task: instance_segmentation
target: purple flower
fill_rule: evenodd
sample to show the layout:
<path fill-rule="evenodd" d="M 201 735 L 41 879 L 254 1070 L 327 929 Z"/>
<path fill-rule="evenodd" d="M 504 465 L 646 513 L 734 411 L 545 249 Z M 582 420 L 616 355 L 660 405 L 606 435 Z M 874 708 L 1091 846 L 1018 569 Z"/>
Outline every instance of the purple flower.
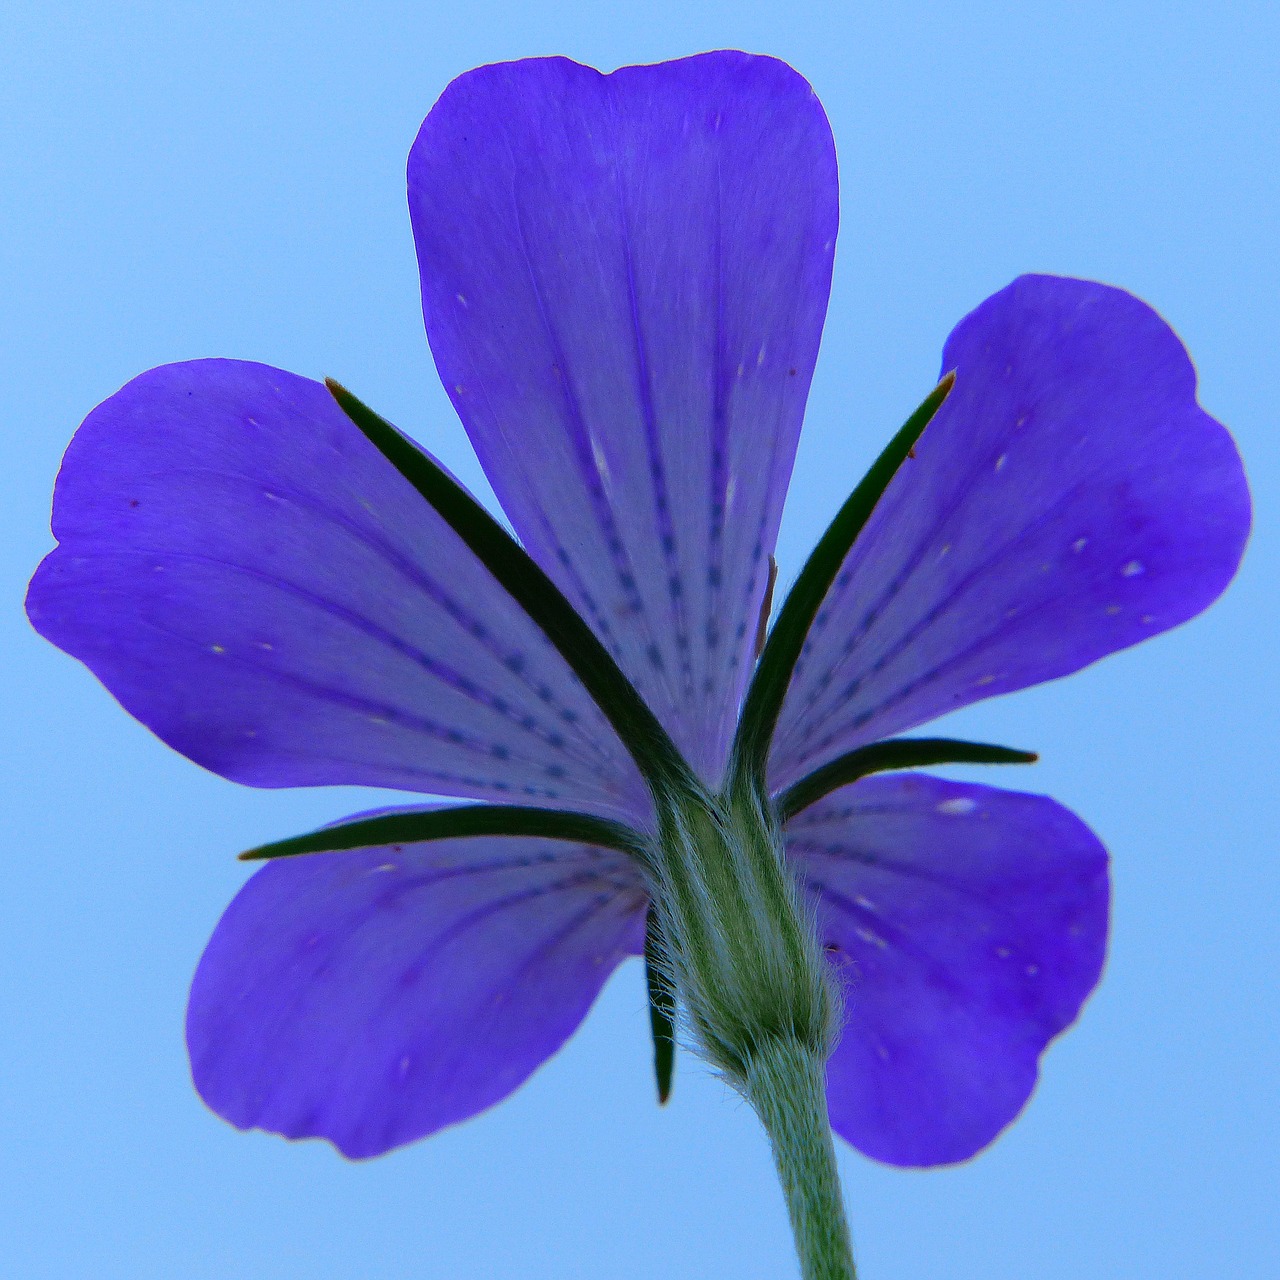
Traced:
<path fill-rule="evenodd" d="M 182 754 L 227 778 L 263 787 L 359 783 L 486 802 L 461 811 L 433 806 L 388 811 L 278 850 L 341 849 L 272 861 L 251 878 L 220 921 L 193 980 L 187 1032 L 196 1087 L 211 1107 L 237 1126 L 329 1139 L 350 1156 L 372 1156 L 469 1116 L 508 1095 L 571 1035 L 616 965 L 643 950 L 655 875 L 644 853 L 666 840 L 658 773 L 677 751 L 709 796 L 728 786 L 746 749 L 735 734 L 753 672 L 770 562 L 826 308 L 837 225 L 836 160 L 827 120 L 807 83 L 779 61 L 723 52 L 605 75 L 557 58 L 486 67 L 455 80 L 426 120 L 409 157 L 409 198 L 428 335 L 439 371 L 512 527 L 535 563 L 588 625 L 575 631 L 550 583 L 507 556 L 461 503 L 452 517 L 414 482 L 448 483 L 344 393 L 274 368 L 222 359 L 170 365 L 139 376 L 89 415 L 68 450 L 55 493 L 56 547 L 34 577 L 27 609 L 40 633 L 87 664 L 130 712 Z M 990 1142 L 1027 1102 L 1044 1047 L 1074 1019 L 1103 967 L 1108 913 L 1107 853 L 1080 820 L 1048 798 L 875 767 L 987 756 L 955 744 L 875 745 L 960 706 L 1060 676 L 1186 620 L 1215 600 L 1237 568 L 1249 527 L 1249 497 L 1231 437 L 1196 404 L 1194 369 L 1176 336 L 1145 303 L 1100 283 L 1027 275 L 981 304 L 954 329 L 941 359 L 956 381 L 846 553 L 792 638 L 804 646 L 763 720 L 761 784 L 844 1006 L 826 1082 L 833 1128 L 870 1157 L 905 1166 L 962 1161 Z M 536 622 L 521 591 L 551 602 Z"/>

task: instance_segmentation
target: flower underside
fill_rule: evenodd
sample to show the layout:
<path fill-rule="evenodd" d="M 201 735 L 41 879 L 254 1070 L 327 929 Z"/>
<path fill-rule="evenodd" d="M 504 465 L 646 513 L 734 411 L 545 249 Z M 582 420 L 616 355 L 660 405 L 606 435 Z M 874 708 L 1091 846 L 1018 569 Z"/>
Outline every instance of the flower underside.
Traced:
<path fill-rule="evenodd" d="M 208 1104 L 236 1125 L 329 1139 L 350 1156 L 372 1156 L 469 1116 L 506 1096 L 566 1040 L 623 958 L 646 954 L 660 1093 L 669 1090 L 676 1007 L 704 1052 L 731 1075 L 751 1075 L 760 1038 L 783 1029 L 823 1050 L 832 1126 L 871 1157 L 908 1166 L 963 1160 L 992 1140 L 1030 1097 L 1042 1051 L 1075 1017 L 1102 970 L 1108 915 L 1107 853 L 1083 823 L 1052 800 L 912 772 L 935 763 L 1028 763 L 1029 752 L 903 734 L 954 708 L 1060 676 L 1186 620 L 1215 600 L 1236 570 L 1249 529 L 1249 495 L 1230 435 L 1196 404 L 1194 370 L 1179 340 L 1154 311 L 1124 291 L 1080 280 L 1025 275 L 977 307 L 946 340 L 941 382 L 854 491 L 787 595 L 757 659 L 757 624 L 827 301 L 838 216 L 835 153 L 825 116 L 806 82 L 776 60 L 725 52 L 604 75 L 558 58 L 486 67 L 455 80 L 426 119 L 409 158 L 409 196 L 428 335 L 439 372 L 516 536 L 512 538 L 436 461 L 343 389 L 245 361 L 192 361 L 146 372 L 92 412 L 69 447 L 54 495 L 55 548 L 33 578 L 27 611 L 40 632 L 88 665 L 124 706 L 174 748 L 225 777 L 259 786 L 365 784 L 468 801 L 384 810 L 249 852 L 266 862 L 227 909 L 195 973 L 187 1026 L 194 1078 Z"/>

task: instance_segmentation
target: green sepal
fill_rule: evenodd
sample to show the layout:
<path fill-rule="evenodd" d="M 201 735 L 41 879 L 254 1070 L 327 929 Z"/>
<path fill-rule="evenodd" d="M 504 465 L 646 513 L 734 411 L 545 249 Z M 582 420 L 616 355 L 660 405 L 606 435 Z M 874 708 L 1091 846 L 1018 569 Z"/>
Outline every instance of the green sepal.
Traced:
<path fill-rule="evenodd" d="M 684 784 L 690 773 L 674 742 L 596 635 L 550 578 L 489 512 L 406 436 L 331 378 L 325 384 L 344 413 L 462 540 L 545 635 L 577 675 L 650 783 Z"/>
<path fill-rule="evenodd" d="M 400 845 L 460 837 L 491 836 L 513 836 L 534 837 L 595 845 L 638 856 L 642 847 L 642 837 L 623 824 L 581 813 L 522 806 L 475 804 L 408 813 L 389 814 L 335 824 L 310 833 L 258 846 L 239 855 L 241 861 L 258 861 L 323 852 L 346 851 L 374 846 Z"/>
<path fill-rule="evenodd" d="M 941 738 L 904 739 L 883 740 L 846 753 L 802 778 L 778 796 L 775 802 L 781 820 L 785 822 L 833 791 L 872 773 L 945 764 L 1029 764 L 1039 760 L 1036 753 L 1001 746 Z"/>
<path fill-rule="evenodd" d="M 814 619 L 846 557 L 889 483 L 912 451 L 921 434 L 949 394 L 956 376 L 949 372 L 900 429 L 841 508 L 807 560 L 781 608 L 768 637 L 744 701 L 732 755 L 734 773 L 763 789 L 767 755 L 787 688 Z"/>
<path fill-rule="evenodd" d="M 654 1059 L 654 1066 L 659 1105 L 664 1105 L 670 1097 L 674 1065 L 675 1045 L 675 1000 L 660 964 L 661 941 L 654 909 L 651 905 L 646 920 L 644 958 Z"/>

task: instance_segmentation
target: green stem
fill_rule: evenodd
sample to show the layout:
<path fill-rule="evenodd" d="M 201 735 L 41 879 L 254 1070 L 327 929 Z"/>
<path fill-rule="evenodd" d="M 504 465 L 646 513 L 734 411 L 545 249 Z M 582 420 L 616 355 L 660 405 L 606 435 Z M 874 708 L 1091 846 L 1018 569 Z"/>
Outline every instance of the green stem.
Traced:
<path fill-rule="evenodd" d="M 788 1209 L 804 1280 L 856 1280 L 848 1226 L 846 1221 L 826 1103 L 824 1064 L 810 1051 L 795 1041 L 769 1038 L 759 1044 L 747 1063 L 746 1093 L 770 1137 Z"/>

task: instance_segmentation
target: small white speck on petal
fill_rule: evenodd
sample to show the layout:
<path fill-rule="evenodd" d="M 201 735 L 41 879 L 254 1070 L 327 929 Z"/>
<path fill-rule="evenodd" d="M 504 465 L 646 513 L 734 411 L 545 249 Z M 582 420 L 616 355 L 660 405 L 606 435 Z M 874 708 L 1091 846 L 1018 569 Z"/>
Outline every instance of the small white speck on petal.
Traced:
<path fill-rule="evenodd" d="M 1138 576 L 1144 573 L 1145 567 L 1139 560 L 1131 560 L 1123 566 L 1121 571 L 1123 576 L 1128 577 Z"/>
<path fill-rule="evenodd" d="M 985 686 L 995 682 L 997 677 L 993 674 L 988 674 L 979 678 L 975 683 L 976 686 Z"/>
<path fill-rule="evenodd" d="M 466 297 L 460 292 L 455 295 L 457 300 L 464 308 L 468 307 L 468 303 Z"/>
<path fill-rule="evenodd" d="M 1072 550 L 1077 554 L 1083 551 L 1089 540 L 1085 537 L 1079 537 L 1072 545 Z"/>
<path fill-rule="evenodd" d="M 379 873 L 392 872 L 398 870 L 398 865 L 391 862 L 387 862 L 377 866 L 373 870 L 374 873 Z"/>
<path fill-rule="evenodd" d="M 1025 973 L 1030 977 L 1034 977 L 1038 975 L 1039 971 L 1039 966 L 1035 964 L 1028 964 L 1025 968 Z"/>
<path fill-rule="evenodd" d="M 1152 624 L 1155 620 L 1154 615 L 1148 614 L 1143 614 L 1140 619 L 1143 624 Z"/>
<path fill-rule="evenodd" d="M 940 549 L 938 555 L 939 560 L 946 556 L 951 551 L 951 544 L 946 542 Z"/>
<path fill-rule="evenodd" d="M 603 481 L 608 484 L 610 479 L 610 475 L 607 460 L 601 447 L 597 441 L 592 439 L 592 452 L 596 467 Z"/>
<path fill-rule="evenodd" d="M 856 927 L 854 931 L 859 938 L 863 941 L 882 950 L 888 950 L 888 944 L 886 940 L 873 932 L 862 927 Z"/>
<path fill-rule="evenodd" d="M 1009 958 L 1013 952 L 1007 947 L 996 947 L 996 954 L 998 958 L 1005 959 Z"/>
<path fill-rule="evenodd" d="M 1108 616 L 1114 616 L 1118 614 L 1122 611 L 1121 606 L 1113 604 L 1106 607 L 1105 612 Z"/>
<path fill-rule="evenodd" d="M 876 909 L 875 904 L 864 896 L 859 894 L 854 897 L 855 904 L 865 910 L 874 912 Z"/>
<path fill-rule="evenodd" d="M 763 366 L 766 350 L 766 346 L 762 344 L 758 352 L 756 361 L 757 367 Z"/>
<path fill-rule="evenodd" d="M 737 378 L 743 378 L 745 371 L 745 363 L 740 362 L 737 369 Z"/>
<path fill-rule="evenodd" d="M 265 651 L 271 651 L 275 648 L 270 642 L 262 641 L 257 642 L 257 647 Z"/>
<path fill-rule="evenodd" d="M 968 797 L 956 797 L 940 802 L 936 807 L 937 812 L 948 815 L 966 815 L 972 813 L 977 807 L 976 802 Z"/>
<path fill-rule="evenodd" d="M 997 472 L 1001 471 L 1005 465 L 1007 460 L 1007 454 L 1002 453 L 996 460 L 994 469 Z"/>
<path fill-rule="evenodd" d="M 402 1080 L 407 1074 L 411 1064 L 411 1056 L 405 1055 L 399 1059 L 398 1070 L 399 1076 Z"/>
<path fill-rule="evenodd" d="M 227 651 L 224 646 L 217 644 L 211 644 L 209 647 L 212 652 L 219 655 L 223 654 Z"/>

